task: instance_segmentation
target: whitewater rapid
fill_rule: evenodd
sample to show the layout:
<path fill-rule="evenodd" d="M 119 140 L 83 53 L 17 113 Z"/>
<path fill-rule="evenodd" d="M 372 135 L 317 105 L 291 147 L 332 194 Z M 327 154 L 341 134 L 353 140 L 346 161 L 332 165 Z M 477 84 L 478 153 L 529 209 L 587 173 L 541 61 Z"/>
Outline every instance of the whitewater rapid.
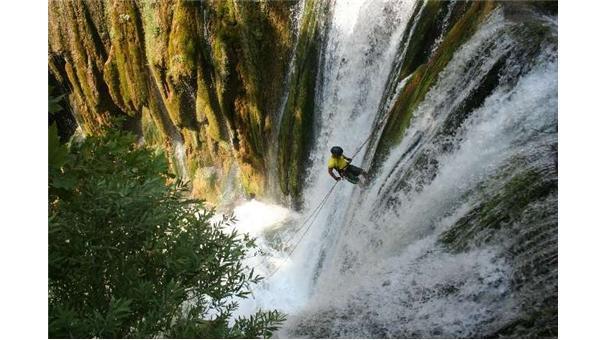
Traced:
<path fill-rule="evenodd" d="M 383 127 L 382 114 L 388 112 L 410 77 L 394 83 L 390 77 L 397 72 L 410 39 L 403 37 L 406 25 L 419 19 L 412 16 L 414 1 L 337 1 L 332 9 L 323 58 L 320 92 L 316 93 L 317 110 L 314 145 L 304 187 L 304 207 L 299 214 L 281 206 L 252 200 L 236 207 L 237 229 L 255 235 L 264 254 L 246 262 L 267 279 L 253 290 L 254 297 L 241 303 L 241 315 L 261 309 L 279 309 L 290 315 L 285 326 L 279 331 L 278 337 L 490 337 L 527 314 L 553 324 L 551 311 L 557 286 L 557 226 L 557 192 L 552 188 L 557 179 L 557 68 L 557 22 L 548 17 L 537 17 L 534 29 L 545 32 L 538 49 L 528 49 L 526 35 L 533 37 L 520 22 L 508 20 L 504 10 L 498 7 L 456 51 L 415 111 L 402 140 L 390 149 L 365 189 L 341 181 L 311 224 L 301 225 L 335 183 L 325 172 L 330 146 L 341 145 L 350 156 L 368 136 L 373 137 L 353 163 L 369 168 Z M 496 73 L 497 79 L 480 103 L 471 107 L 469 103 Z M 443 39 L 440 34 L 432 49 Z"/>
<path fill-rule="evenodd" d="M 277 249 L 284 239 L 292 239 L 298 229 L 293 225 L 301 221 L 301 215 L 294 211 L 280 205 L 252 199 L 241 203 L 232 210 L 236 222 L 230 227 L 236 229 L 240 233 L 246 233 L 256 238 L 256 242 L 260 252 L 244 260 L 244 264 L 255 269 L 256 273 L 266 278 L 263 283 L 253 288 L 253 296 L 247 299 L 239 300 L 240 307 L 235 316 L 248 316 L 260 309 L 268 310 L 277 309 L 286 313 L 293 313 L 303 307 L 308 297 L 299 287 L 302 278 L 292 266 L 293 260 L 287 256 L 286 252 Z M 222 215 L 218 215 L 219 220 Z"/>

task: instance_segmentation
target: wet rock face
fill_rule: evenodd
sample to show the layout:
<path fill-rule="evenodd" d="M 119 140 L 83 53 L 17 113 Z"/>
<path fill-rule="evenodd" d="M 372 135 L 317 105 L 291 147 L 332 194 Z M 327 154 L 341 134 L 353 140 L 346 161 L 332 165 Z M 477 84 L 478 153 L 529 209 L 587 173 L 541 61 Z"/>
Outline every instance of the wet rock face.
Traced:
<path fill-rule="evenodd" d="M 138 134 L 145 143 L 166 150 L 175 172 L 192 183 L 192 192 L 198 197 L 217 203 L 227 190 L 260 196 L 278 196 L 291 197 L 290 202 L 299 203 L 317 123 L 318 94 L 321 88 L 327 23 L 331 20 L 331 1 L 268 1 L 221 0 L 211 1 L 171 1 L 75 0 L 71 1 L 49 1 L 49 72 L 69 93 L 69 103 L 76 120 L 84 133 L 97 133 L 109 125 L 113 117 L 126 117 L 125 127 Z M 378 138 L 377 150 L 369 166 L 373 171 L 378 168 L 391 148 L 400 143 L 413 115 L 456 51 L 497 7 L 503 7 L 508 17 L 531 23 L 537 15 L 558 13 L 553 1 L 503 3 L 488 1 L 457 2 L 428 1 L 416 3 L 412 19 L 402 35 L 400 65 L 393 65 L 392 89 L 384 89 L 387 98 L 394 93 L 397 84 L 405 84 L 394 97 L 394 103 L 386 113 L 385 126 Z M 465 112 L 478 105 L 492 91 L 495 80 L 505 66 L 505 58 L 486 78 L 485 84 L 460 109 Z"/>
<path fill-rule="evenodd" d="M 266 2 L 228 1 L 49 1 L 49 73 L 68 89 L 70 106 L 84 133 L 96 133 L 109 126 L 112 117 L 125 117 L 130 123 L 125 125 L 141 136 L 145 143 L 165 149 L 169 153 L 175 172 L 201 186 L 192 190 L 200 197 L 216 202 L 230 180 L 243 188 L 244 193 L 263 195 L 267 187 L 266 170 L 266 157 L 274 116 L 279 107 L 288 64 L 294 45 L 293 13 L 297 1 Z"/>

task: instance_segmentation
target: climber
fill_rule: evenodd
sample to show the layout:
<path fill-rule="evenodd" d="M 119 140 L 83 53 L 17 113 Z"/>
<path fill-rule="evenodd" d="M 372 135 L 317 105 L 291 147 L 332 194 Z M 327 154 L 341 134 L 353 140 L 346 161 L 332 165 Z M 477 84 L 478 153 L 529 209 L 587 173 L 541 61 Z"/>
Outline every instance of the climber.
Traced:
<path fill-rule="evenodd" d="M 329 175 L 338 181 L 344 178 L 351 182 L 355 184 L 360 180 L 359 177 L 361 175 L 366 179 L 368 178 L 368 174 L 364 170 L 349 163 L 353 160 L 352 159 L 344 156 L 342 147 L 335 146 L 330 149 L 332 155 L 329 160 L 328 165 L 328 169 Z M 336 176 L 333 172 L 333 169 L 337 171 L 341 177 Z"/>

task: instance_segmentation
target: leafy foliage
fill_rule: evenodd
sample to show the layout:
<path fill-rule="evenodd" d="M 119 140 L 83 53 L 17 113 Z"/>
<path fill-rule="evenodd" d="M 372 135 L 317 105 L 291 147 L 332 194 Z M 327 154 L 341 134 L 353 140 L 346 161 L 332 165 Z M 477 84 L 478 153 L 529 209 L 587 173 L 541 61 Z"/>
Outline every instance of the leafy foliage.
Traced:
<path fill-rule="evenodd" d="M 51 115 L 56 113 L 62 110 L 63 108 L 60 103 L 64 99 L 65 95 L 53 96 L 52 97 L 50 93 L 53 91 L 53 87 L 49 86 L 48 108 L 48 111 Z"/>
<path fill-rule="evenodd" d="M 53 125 L 49 131 L 49 338 L 76 337 L 82 338 L 99 337 L 126 338 L 171 337 L 186 338 L 269 337 L 285 319 L 280 312 L 257 312 L 254 316 L 229 321 L 238 306 L 236 299 L 250 295 L 250 285 L 262 279 L 251 269 L 241 262 L 255 247 L 254 239 L 226 229 L 234 219 L 228 217 L 217 223 L 211 223 L 212 210 L 205 210 L 200 201 L 185 199 L 183 185 L 168 172 L 168 166 L 163 155 L 135 145 L 135 136 L 108 131 L 104 135 L 87 137 L 81 144 L 64 145 L 60 143 Z"/>

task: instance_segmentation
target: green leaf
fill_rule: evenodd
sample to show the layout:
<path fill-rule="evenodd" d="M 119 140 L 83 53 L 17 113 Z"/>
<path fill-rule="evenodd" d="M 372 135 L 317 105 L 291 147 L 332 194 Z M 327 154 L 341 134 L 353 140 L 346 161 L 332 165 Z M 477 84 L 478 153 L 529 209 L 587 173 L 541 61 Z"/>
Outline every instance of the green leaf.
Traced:
<path fill-rule="evenodd" d="M 258 279 L 242 262 L 246 253 L 255 250 L 253 238 L 239 236 L 225 228 L 230 219 L 213 224 L 209 221 L 215 213 L 205 210 L 201 201 L 188 199 L 187 187 L 166 184 L 166 162 L 151 150 L 136 146 L 134 137 L 111 129 L 102 135 L 90 136 L 80 143 L 64 146 L 58 139 L 55 126 L 49 127 L 49 279 L 49 336 L 55 338 L 79 337 L 142 338 L 166 337 L 189 338 L 262 337 L 274 331 L 280 321 L 275 315 L 262 313 L 231 326 L 227 321 L 238 307 L 237 301 L 229 301 L 233 297 L 249 298 L 249 285 Z M 215 316 L 212 320 L 204 320 L 209 315 Z"/>
<path fill-rule="evenodd" d="M 51 180 L 50 185 L 55 188 L 59 189 L 70 190 L 75 188 L 77 184 L 78 180 L 76 176 L 73 174 L 69 173 L 67 174 L 54 176 Z"/>
<path fill-rule="evenodd" d="M 63 108 L 59 103 L 62 101 L 65 96 L 65 94 L 54 97 L 50 97 L 49 95 L 48 104 L 48 112 L 52 114 L 53 114 L 62 110 Z"/>
<path fill-rule="evenodd" d="M 60 141 L 56 124 L 53 123 L 49 128 L 48 133 L 48 143 L 49 163 L 49 167 L 57 169 L 61 168 L 67 160 L 68 150 L 66 146 L 60 142 Z"/>

